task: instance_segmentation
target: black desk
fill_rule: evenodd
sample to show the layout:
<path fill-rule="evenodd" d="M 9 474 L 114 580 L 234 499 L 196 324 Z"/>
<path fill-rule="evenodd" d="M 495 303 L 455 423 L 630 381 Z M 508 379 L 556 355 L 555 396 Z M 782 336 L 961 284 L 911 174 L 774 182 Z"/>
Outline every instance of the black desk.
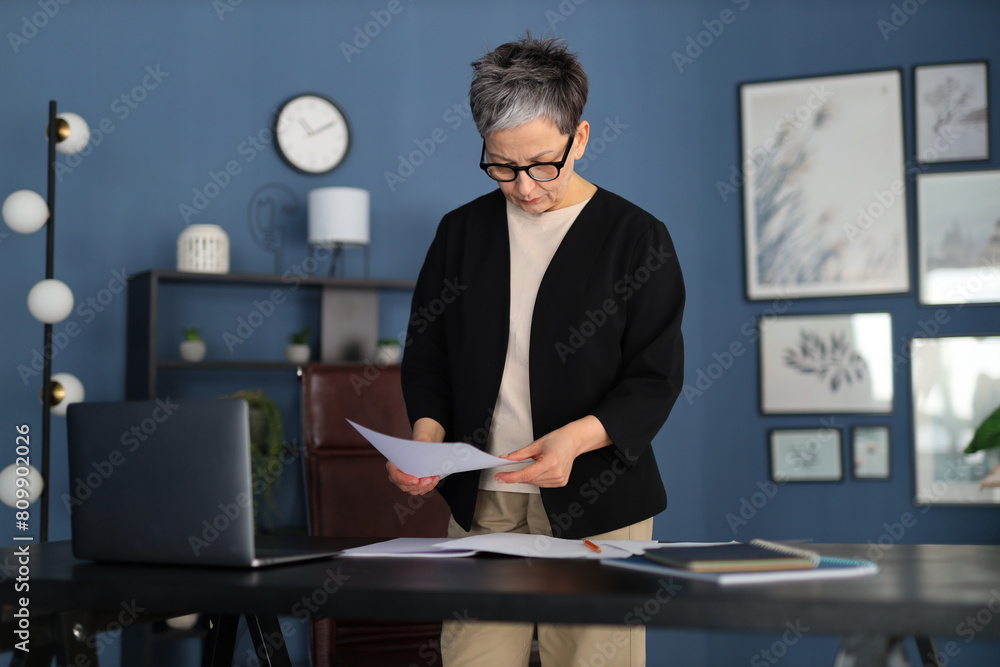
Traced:
<path fill-rule="evenodd" d="M 69 542 L 31 545 L 30 604 L 33 623 L 43 624 L 42 610 L 51 611 L 49 633 L 84 632 L 120 617 L 131 604 L 143 610 L 136 621 L 201 611 L 237 618 L 241 614 L 277 615 L 408 620 L 467 619 L 621 624 L 636 623 L 657 627 L 783 632 L 797 619 L 813 633 L 843 634 L 856 665 L 879 664 L 896 639 L 908 636 L 953 637 L 974 631 L 976 638 L 1000 638 L 1000 546 L 898 545 L 882 553 L 878 576 L 762 586 L 724 587 L 606 567 L 595 561 L 565 561 L 487 556 L 452 559 L 337 559 L 248 571 L 207 568 L 97 564 L 73 559 Z M 0 584 L 5 625 L 23 593 L 15 592 L 13 576 Z M 825 555 L 864 557 L 866 545 L 810 545 Z M 0 549 L 0 562 L 16 567 L 15 547 Z M 357 540 L 324 539 L 336 549 L 363 543 Z M 266 640 L 276 626 L 272 624 L 259 629 Z M 982 623 L 986 614 L 994 621 Z"/>

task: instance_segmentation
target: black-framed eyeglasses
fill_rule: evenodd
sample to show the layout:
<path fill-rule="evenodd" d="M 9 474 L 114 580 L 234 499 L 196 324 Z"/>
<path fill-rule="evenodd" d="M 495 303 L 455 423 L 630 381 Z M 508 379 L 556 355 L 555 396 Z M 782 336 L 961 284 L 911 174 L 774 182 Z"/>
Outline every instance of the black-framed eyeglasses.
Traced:
<path fill-rule="evenodd" d="M 525 171 L 529 177 L 536 181 L 543 182 L 555 180 L 558 176 L 568 157 L 576 135 L 571 135 L 562 159 L 556 162 L 540 162 L 525 166 L 515 166 L 485 162 L 485 139 L 483 143 L 480 164 L 480 168 L 484 170 L 488 176 L 499 182 L 510 182 L 516 180 L 518 172 Z"/>

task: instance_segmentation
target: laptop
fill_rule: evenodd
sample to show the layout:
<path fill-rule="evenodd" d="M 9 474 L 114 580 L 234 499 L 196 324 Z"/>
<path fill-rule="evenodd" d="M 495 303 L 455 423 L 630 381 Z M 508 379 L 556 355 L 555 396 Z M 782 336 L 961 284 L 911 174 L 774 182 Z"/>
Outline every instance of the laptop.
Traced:
<path fill-rule="evenodd" d="M 308 547 L 301 537 L 294 546 L 277 537 L 265 546 L 255 542 L 248 406 L 244 399 L 173 400 L 169 398 L 149 401 L 71 403 L 67 413 L 70 490 L 65 502 L 71 511 L 72 547 L 76 558 L 100 561 L 253 567 L 335 556 L 339 552 Z"/>

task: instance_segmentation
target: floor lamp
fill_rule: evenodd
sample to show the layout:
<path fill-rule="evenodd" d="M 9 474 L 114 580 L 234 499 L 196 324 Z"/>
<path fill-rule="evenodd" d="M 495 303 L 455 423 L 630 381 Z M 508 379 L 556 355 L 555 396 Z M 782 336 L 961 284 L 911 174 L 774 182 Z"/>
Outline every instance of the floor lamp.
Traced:
<path fill-rule="evenodd" d="M 41 396 L 42 408 L 41 473 L 30 464 L 30 444 L 33 440 L 28 425 L 18 426 L 19 439 L 29 454 L 23 458 L 18 449 L 18 461 L 0 472 L 0 500 L 16 509 L 16 527 L 26 532 L 31 529 L 28 506 L 40 498 L 39 541 L 48 541 L 48 488 L 51 415 L 65 415 L 68 403 L 82 401 L 84 397 L 83 385 L 77 378 L 67 373 L 52 374 L 52 325 L 66 319 L 72 312 L 74 303 L 72 291 L 66 284 L 54 278 L 54 244 L 56 152 L 71 156 L 86 147 L 90 138 L 89 128 L 83 118 L 73 113 L 57 114 L 57 101 L 50 101 L 47 131 L 48 148 L 47 159 L 47 200 L 31 190 L 19 190 L 7 197 L 2 206 L 2 218 L 15 233 L 30 234 L 47 225 L 45 278 L 34 286 L 28 294 L 28 308 L 32 315 L 44 324 L 43 378 Z"/>

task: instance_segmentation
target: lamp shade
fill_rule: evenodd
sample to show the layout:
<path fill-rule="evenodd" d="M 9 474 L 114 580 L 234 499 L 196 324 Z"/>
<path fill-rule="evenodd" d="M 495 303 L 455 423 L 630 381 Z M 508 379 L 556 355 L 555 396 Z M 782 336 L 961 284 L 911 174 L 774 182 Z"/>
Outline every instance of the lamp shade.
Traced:
<path fill-rule="evenodd" d="M 45 225 L 49 217 L 49 211 L 46 201 L 36 192 L 29 190 L 18 190 L 9 195 L 5 200 L 2 206 L 2 216 L 7 225 L 15 232 L 26 234 L 35 232 Z"/>
<path fill-rule="evenodd" d="M 327 246 L 346 244 L 368 245 L 369 237 L 370 192 L 364 189 L 349 187 L 330 187 L 311 190 L 309 194 L 308 229 L 308 237 L 310 245 Z"/>

